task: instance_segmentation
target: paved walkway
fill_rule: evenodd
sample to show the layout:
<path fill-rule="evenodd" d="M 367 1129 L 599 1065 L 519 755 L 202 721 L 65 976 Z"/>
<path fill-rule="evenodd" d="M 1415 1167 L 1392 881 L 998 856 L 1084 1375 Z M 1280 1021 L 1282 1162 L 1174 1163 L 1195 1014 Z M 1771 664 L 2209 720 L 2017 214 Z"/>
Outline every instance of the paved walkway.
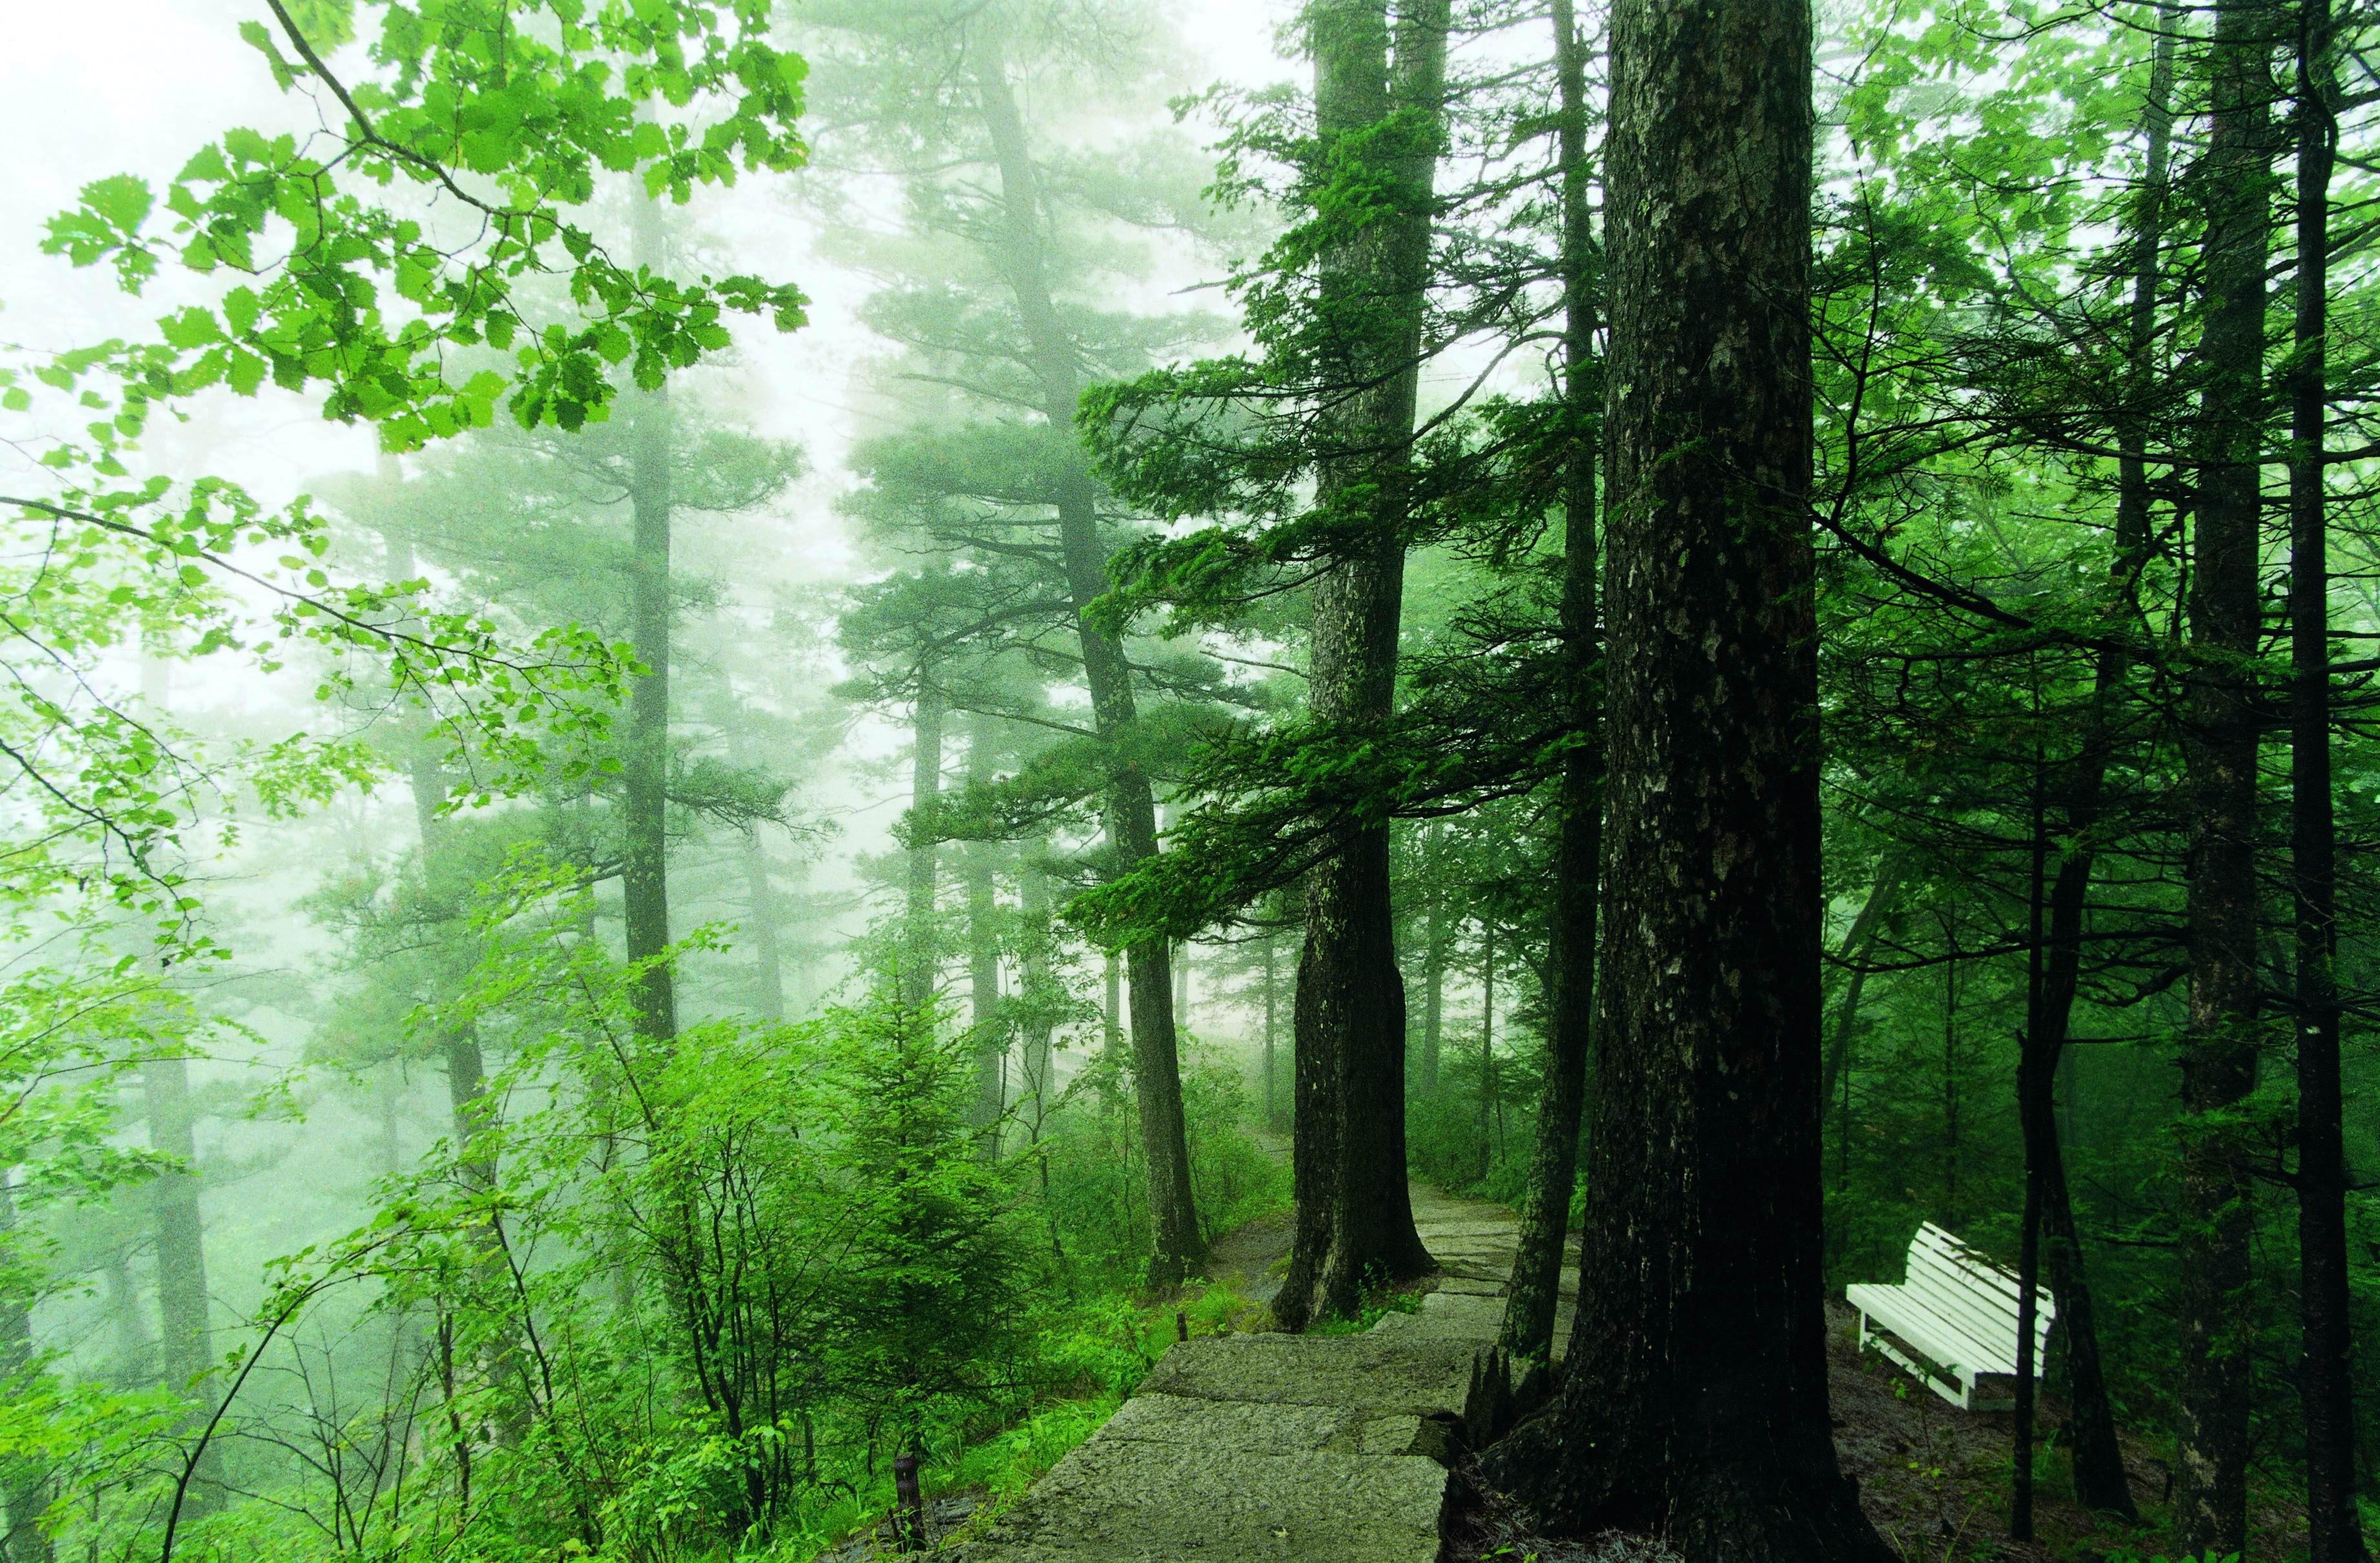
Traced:
<path fill-rule="evenodd" d="M 1505 1390 L 1506 1366 L 1494 1349 L 1515 1240 L 1515 1217 L 1503 1208 L 1455 1199 L 1415 1185 L 1416 1224 L 1443 1274 L 1416 1313 L 1389 1315 L 1366 1334 L 1349 1336 L 1232 1335 L 1177 1343 L 1103 1429 L 1058 1465 L 978 1541 L 955 1551 L 969 1563 L 1429 1563 L 1439 1558 L 1451 1459 L 1466 1440 L 1486 1435 Z M 1565 1264 L 1565 1308 L 1556 1338 L 1565 1333 L 1575 1266 Z"/>

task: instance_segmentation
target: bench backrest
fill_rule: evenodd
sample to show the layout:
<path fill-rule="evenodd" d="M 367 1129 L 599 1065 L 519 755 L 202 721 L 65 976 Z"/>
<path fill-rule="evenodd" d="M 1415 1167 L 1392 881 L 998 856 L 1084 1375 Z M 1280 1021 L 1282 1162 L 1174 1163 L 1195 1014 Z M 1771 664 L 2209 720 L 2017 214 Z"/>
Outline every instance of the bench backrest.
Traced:
<path fill-rule="evenodd" d="M 1935 1311 L 1954 1324 L 1991 1359 L 1967 1365 L 1999 1372 L 2014 1371 L 2017 1343 L 2019 1277 L 1929 1222 L 1921 1227 L 1908 1250 L 1906 1285 Z M 2036 1288 L 2034 1374 L 2042 1372 L 2043 1354 L 2054 1314 L 2054 1300 L 2046 1288 Z"/>

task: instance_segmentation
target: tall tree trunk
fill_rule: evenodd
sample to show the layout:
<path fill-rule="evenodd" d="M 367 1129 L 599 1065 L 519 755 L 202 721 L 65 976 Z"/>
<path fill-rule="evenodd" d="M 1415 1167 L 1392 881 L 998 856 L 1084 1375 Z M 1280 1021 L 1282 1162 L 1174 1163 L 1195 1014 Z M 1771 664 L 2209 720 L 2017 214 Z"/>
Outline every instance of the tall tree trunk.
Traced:
<path fill-rule="evenodd" d="M 1049 955 L 1050 893 L 1048 877 L 1029 860 L 1019 873 L 1019 897 L 1025 932 L 1019 994 L 1026 1011 L 1021 1051 L 1021 1106 L 1033 1142 L 1038 1142 L 1040 1127 L 1054 1101 L 1051 1003 L 1055 995 Z M 1046 1163 L 1042 1170 L 1046 1190 Z"/>
<path fill-rule="evenodd" d="M 2181 1364 L 2174 1503 L 2179 1541 L 2189 1552 L 2238 1551 L 2244 1546 L 2252 1363 L 2250 1303 L 2253 1146 L 2236 1112 L 2255 1086 L 2258 1014 L 2257 895 L 2254 831 L 2258 735 L 2252 672 L 2259 641 L 2260 467 L 2269 214 L 2272 8 L 2266 0 L 2218 0 L 2210 61 L 2210 132 L 2202 172 L 2205 215 L 2200 471 L 2190 588 L 2185 735 L 2190 813 L 2186 899 L 2190 946 L 2188 1029 L 2181 1057 Z"/>
<path fill-rule="evenodd" d="M 40 1521 L 52 1496 L 47 1472 L 41 1461 L 19 1455 L 0 1457 L 0 1559 L 7 1563 L 52 1563 L 52 1541 Z M 34 1342 L 30 1304 L 22 1294 L 12 1291 L 0 1297 L 0 1394 L 30 1396 L 32 1386 L 24 1381 L 32 1371 Z M 18 1222 L 13 1190 L 15 1167 L 0 1166 L 0 1264 L 12 1264 L 18 1257 L 12 1251 Z"/>
<path fill-rule="evenodd" d="M 652 962 L 638 980 L 635 995 L 638 1030 L 648 1041 L 667 1042 L 676 1034 L 673 973 L 660 959 L 670 944 L 665 833 L 670 720 L 672 518 L 672 420 L 665 389 L 629 395 L 632 540 L 629 567 L 631 639 L 636 657 L 647 671 L 632 683 L 623 767 L 623 886 L 626 958 L 632 962 Z M 633 252 L 636 264 L 659 274 L 667 264 L 662 214 L 657 201 L 640 196 L 633 204 Z"/>
<path fill-rule="evenodd" d="M 1439 895 L 1433 892 L 1426 918 L 1424 965 L 1424 1012 L 1421 1095 L 1434 1097 L 1439 1088 L 1442 1048 L 1446 945 Z"/>
<path fill-rule="evenodd" d="M 1278 934 L 1269 931 L 1263 940 L 1263 1110 L 1267 1128 L 1277 1129 L 1281 1122 L 1277 1105 L 1278 958 Z"/>
<path fill-rule="evenodd" d="M 1578 1313 L 1561 1397 L 1489 1454 L 1488 1476 L 1566 1531 L 1612 1525 L 1659 1530 L 1687 1560 L 1890 1560 L 1839 1468 L 1830 1426 L 1820 1272 L 1821 898 L 1814 561 L 1809 527 L 1812 21 L 1806 0 L 1619 0 L 1612 14 L 1607 213 L 1609 320 L 1605 597 L 1608 755 L 1602 912 L 1588 1154 L 1591 1203 Z"/>
<path fill-rule="evenodd" d="M 1385 158 L 1397 192 L 1389 209 L 1328 246 L 1320 265 L 1320 313 L 1341 323 L 1336 378 L 1347 388 L 1323 420 L 1340 453 L 1321 460 L 1316 472 L 1318 506 L 1373 507 L 1317 580 L 1313 594 L 1308 714 L 1318 722 L 1362 730 L 1393 717 L 1405 544 L 1398 493 L 1412 435 L 1430 250 L 1432 193 L 1443 92 L 1448 10 L 1445 0 L 1402 0 L 1396 6 L 1393 66 L 1386 0 L 1313 0 L 1305 12 L 1318 136 L 1349 155 Z M 1309 872 L 1294 1031 L 1298 1087 L 1293 1166 L 1297 1214 L 1291 1264 L 1273 1311 L 1293 1330 L 1318 1314 L 1354 1313 L 1365 1285 L 1422 1274 L 1432 1263 L 1411 1217 L 1404 1132 L 1405 1000 L 1395 959 L 1388 826 L 1363 828 Z M 1393 114 L 1405 116 L 1403 136 L 1365 143 Z"/>
<path fill-rule="evenodd" d="M 1594 337 L 1597 325 L 1592 271 L 1589 184 L 1585 142 L 1586 115 L 1585 43 L 1578 33 L 1572 0 L 1553 0 L 1552 16 L 1561 118 L 1559 133 L 1563 217 L 1562 265 L 1565 303 L 1565 395 L 1573 422 L 1564 489 L 1565 568 L 1562 622 L 1571 683 L 1571 722 L 1582 743 L 1564 759 L 1555 873 L 1547 1068 L 1500 1342 L 1515 1359 L 1549 1360 L 1558 1309 L 1560 1275 L 1573 1190 L 1594 1002 L 1593 971 L 1602 823 L 1600 703 L 1594 691 L 1597 569 Z"/>
<path fill-rule="evenodd" d="M 151 1146 L 176 1162 L 176 1169 L 159 1174 L 150 1187 L 160 1316 L 161 1363 L 167 1386 L 177 1394 L 197 1394 L 200 1407 L 186 1425 L 188 1431 L 204 1423 L 216 1392 L 212 1385 L 197 1382 L 213 1362 L 210 1296 L 194 1135 L 195 1113 L 190 1100 L 187 1060 L 178 1055 L 144 1061 L 140 1069 Z M 212 1512 L 223 1505 L 218 1452 L 211 1443 L 190 1484 L 185 1512 L 196 1515 Z"/>
<path fill-rule="evenodd" d="M 2332 769 L 2325 474 L 2329 189 L 2337 139 L 2330 0 L 2300 0 L 2296 107 L 2296 300 L 2290 398 L 2291 844 L 2297 1044 L 2301 1355 L 2298 1374 L 2306 1431 L 2307 1507 L 2312 1563 L 2359 1563 L 2367 1556 L 2356 1504 L 2348 1241 L 2337 953 L 2336 840 Z"/>
<path fill-rule="evenodd" d="M 938 885 L 939 849 L 933 815 L 939 804 L 947 708 L 935 665 L 921 655 L 917 667 L 917 690 L 913 706 L 913 752 L 910 816 L 911 839 L 905 853 L 905 921 L 899 943 L 897 989 L 904 1004 L 913 1007 L 924 1004 L 934 993 L 939 962 Z"/>
<path fill-rule="evenodd" d="M 1040 194 L 1026 133 L 997 41 L 988 40 L 978 62 L 981 111 L 999 165 L 1002 233 L 997 255 L 1024 325 L 1051 433 L 1060 546 L 1098 735 L 1108 769 L 1107 813 L 1119 872 L 1127 873 L 1159 852 L 1153 786 L 1135 751 L 1136 705 L 1129 661 L 1120 640 L 1092 626 L 1087 611 L 1109 588 L 1107 550 L 1099 531 L 1095 484 L 1071 431 L 1079 396 L 1078 348 L 1055 310 L 1048 278 Z M 1195 1213 L 1181 1088 L 1168 942 L 1162 935 L 1137 942 L 1125 951 L 1134 1074 L 1151 1216 L 1150 1283 L 1175 1285 L 1203 1266 L 1206 1244 Z"/>
<path fill-rule="evenodd" d="M 1480 1181 L 1484 1181 L 1492 1169 L 1495 1158 L 1492 1136 L 1496 1093 L 1494 1042 L 1496 955 L 1496 930 L 1493 922 L 1483 922 L 1482 983 L 1483 1008 L 1479 1062 L 1478 1141 L 1481 1157 Z"/>
<path fill-rule="evenodd" d="M 975 1058 L 976 1082 L 971 1117 L 981 1134 L 986 1156 L 996 1160 L 1000 1148 L 1000 1123 L 1006 1105 L 1005 1053 L 1001 1007 L 1001 984 L 995 844 L 986 841 L 969 842 L 964 859 L 967 914 L 971 1049 Z M 990 719 L 978 714 L 970 720 L 968 740 L 968 780 L 971 788 L 989 788 L 997 777 Z"/>
<path fill-rule="evenodd" d="M 2012 1485 L 2010 1535 L 2018 1542 L 2033 1540 L 2034 1523 L 2036 1348 L 2034 1337 L 2039 1314 L 2040 1234 L 2044 1160 L 2041 1142 L 2057 1134 L 2051 1097 L 2055 1065 L 2042 1048 L 2046 869 L 2049 851 L 2046 763 L 2040 743 L 2035 743 L 2032 778 L 2026 1023 L 2020 1043 L 2016 1091 L 2024 1161 L 2021 1214 Z M 2036 672 L 2032 690 L 2034 714 L 2040 715 L 2040 685 Z"/>
<path fill-rule="evenodd" d="M 758 821 L 747 825 L 744 855 L 748 901 L 751 909 L 750 934 L 754 958 L 754 1011 L 764 1020 L 782 1021 L 786 1015 L 779 922 L 780 907 L 771 883 L 771 864 Z"/>
<path fill-rule="evenodd" d="M 2067 1061 L 2065 1050 L 2077 993 L 2089 885 L 2095 865 L 2095 847 L 2132 659 L 2124 646 L 2136 620 L 2139 577 L 2149 556 L 2151 493 L 2147 474 L 2147 422 L 2142 406 L 2151 387 L 2165 195 L 2170 157 L 2173 37 L 2168 31 L 2155 43 L 2143 125 L 2147 134 L 2146 165 L 2136 208 L 2124 409 L 2119 426 L 2119 502 L 2104 644 L 2097 655 L 2082 738 L 2063 800 L 2065 849 L 2047 895 L 2044 965 L 2020 1068 L 2020 1120 L 2038 1205 L 2045 1260 L 2066 1347 L 2072 1464 L 2077 1498 L 2087 1507 L 2137 1519 L 2122 1459 L 2099 1350 L 2095 1304 L 2070 1203 L 2055 1087 Z"/>
<path fill-rule="evenodd" d="M 1844 937 L 1840 959 L 1847 960 L 1857 959 L 1875 936 L 1897 899 L 1906 868 L 1898 854 L 1888 856 L 1878 866 L 1869 892 Z M 1821 1086 L 1821 1103 L 1832 1103 L 1857 1028 L 1866 971 L 1854 967 L 1849 974 L 1824 1058 Z"/>

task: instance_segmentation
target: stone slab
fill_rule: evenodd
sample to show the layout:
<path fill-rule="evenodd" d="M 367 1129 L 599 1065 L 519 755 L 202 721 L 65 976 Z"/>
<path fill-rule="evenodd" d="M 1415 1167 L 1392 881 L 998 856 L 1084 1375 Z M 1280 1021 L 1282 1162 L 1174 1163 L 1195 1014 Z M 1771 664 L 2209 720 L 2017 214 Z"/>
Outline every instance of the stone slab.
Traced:
<path fill-rule="evenodd" d="M 1446 1468 L 1427 1458 L 1302 1451 L 1266 1453 L 1102 1435 L 1071 1454 L 984 1535 L 944 1555 L 973 1563 L 1438 1563 L 1449 1478 Z"/>
<path fill-rule="evenodd" d="M 1141 1386 L 1141 1393 L 1213 1399 L 1348 1408 L 1366 1414 L 1393 1413 L 1468 1418 L 1475 1387 L 1476 1343 L 1452 1339 L 1406 1339 L 1370 1334 L 1343 1337 L 1298 1337 L 1269 1335 L 1206 1337 L 1172 1345 Z"/>

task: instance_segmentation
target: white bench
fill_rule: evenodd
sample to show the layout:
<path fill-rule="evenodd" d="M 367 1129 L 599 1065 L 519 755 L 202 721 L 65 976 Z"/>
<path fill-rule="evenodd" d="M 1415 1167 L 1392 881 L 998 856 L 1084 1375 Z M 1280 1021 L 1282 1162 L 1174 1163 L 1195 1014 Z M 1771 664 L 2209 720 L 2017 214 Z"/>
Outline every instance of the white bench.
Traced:
<path fill-rule="evenodd" d="M 1909 1247 L 1905 1280 L 1899 1286 L 1863 1284 L 1846 1288 L 1846 1300 L 1860 1312 L 1860 1347 L 1872 1345 L 1952 1402 L 1969 1410 L 1999 1410 L 2012 1407 L 2016 1369 L 2019 1277 L 1930 1223 L 1922 1226 Z M 2034 1371 L 2039 1376 L 2055 1302 L 2048 1290 L 2037 1288 Z"/>

